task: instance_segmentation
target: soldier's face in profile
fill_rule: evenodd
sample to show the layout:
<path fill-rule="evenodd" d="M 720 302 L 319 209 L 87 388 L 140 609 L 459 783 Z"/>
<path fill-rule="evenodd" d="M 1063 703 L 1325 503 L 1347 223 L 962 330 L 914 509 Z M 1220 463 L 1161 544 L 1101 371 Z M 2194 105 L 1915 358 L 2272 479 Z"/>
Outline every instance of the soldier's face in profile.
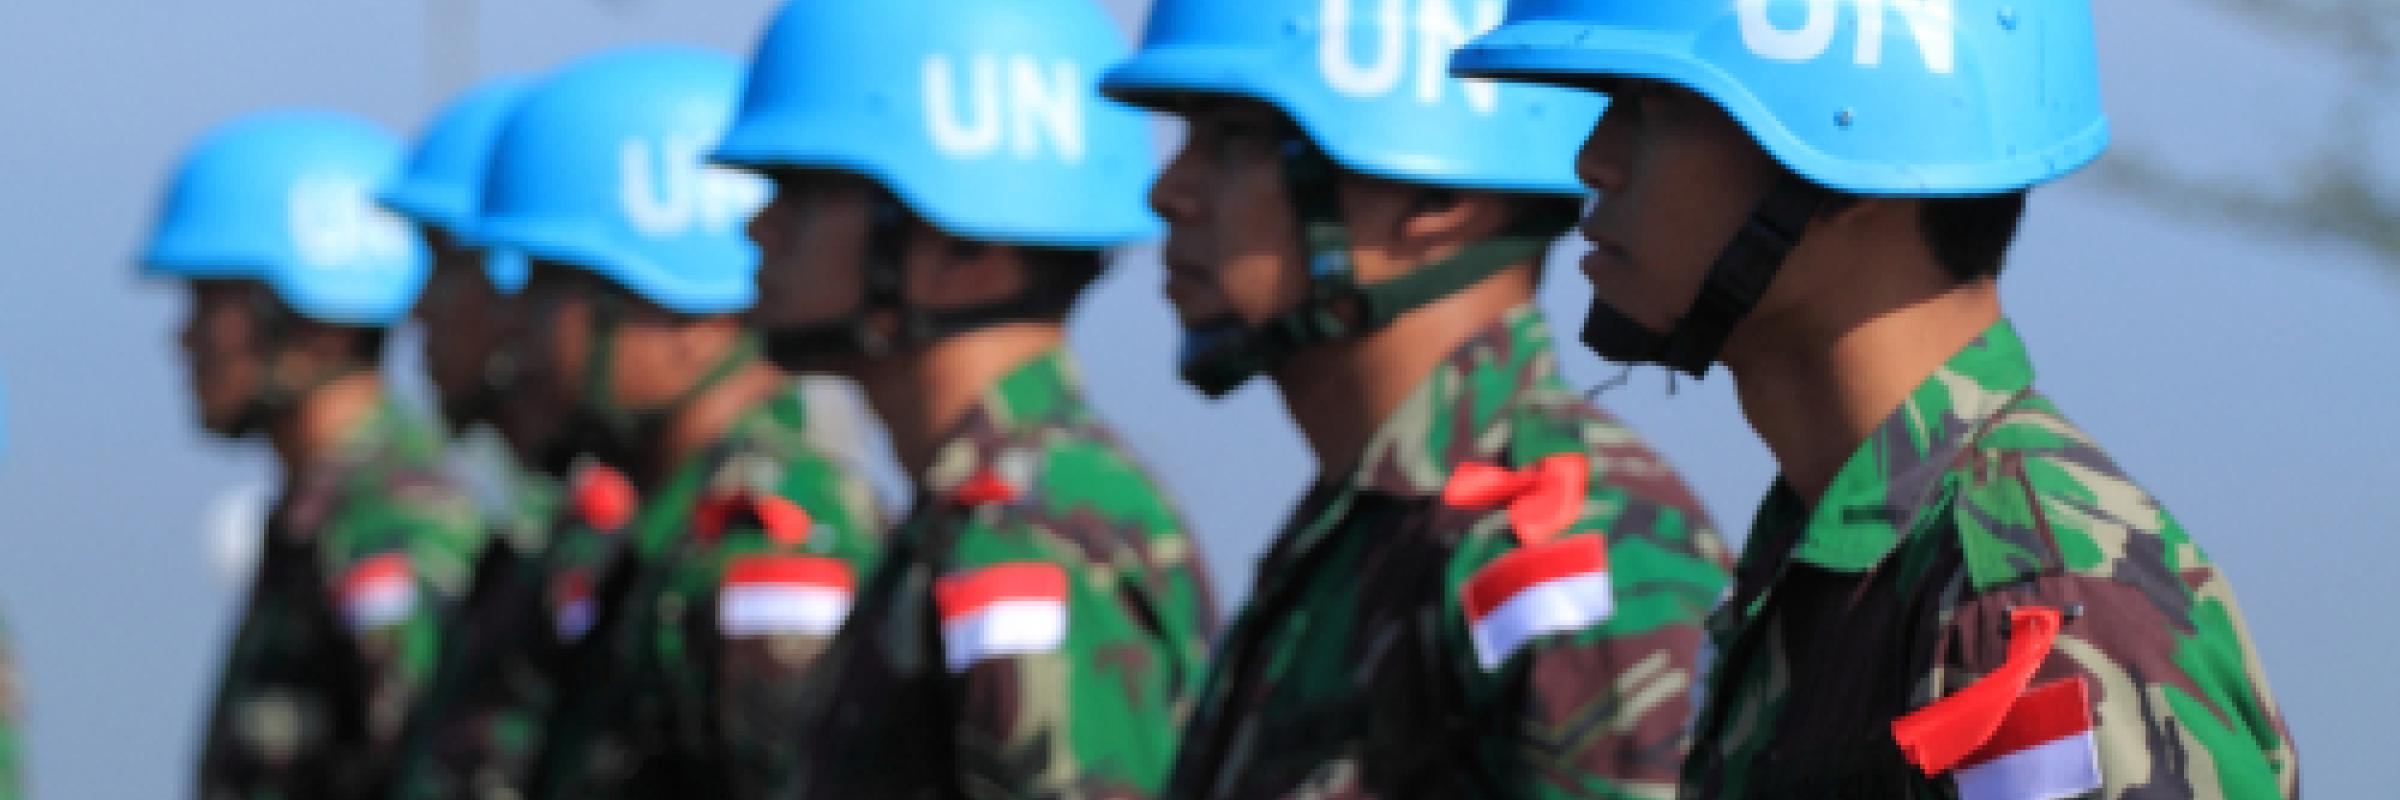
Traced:
<path fill-rule="evenodd" d="M 776 195 L 752 220 L 748 232 L 761 251 L 761 264 L 756 276 L 758 299 L 748 316 L 754 325 L 768 330 L 822 325 L 850 319 L 866 302 L 866 271 L 875 187 L 867 178 L 837 171 L 776 171 Z"/>
<path fill-rule="evenodd" d="M 1287 185 L 1282 148 L 1296 134 L 1280 113 L 1256 103 L 1225 102 L 1194 106 L 1187 111 L 1188 133 L 1184 144 L 1152 187 L 1151 205 L 1170 226 L 1162 257 L 1166 270 L 1165 293 L 1186 324 L 1237 317 L 1248 323 L 1261 323 L 1305 300 L 1308 284 L 1296 216 Z"/>
<path fill-rule="evenodd" d="M 425 230 L 435 255 L 434 269 L 414 314 L 423 324 L 423 358 L 445 419 L 455 433 L 473 425 L 490 422 L 499 398 L 495 396 L 508 366 L 496 360 L 508 331 L 513 311 L 510 301 L 495 289 L 482 265 L 483 251 L 465 247 L 436 230 Z"/>
<path fill-rule="evenodd" d="M 1580 229 L 1593 248 L 1580 264 L 1598 300 L 1656 331 L 1666 330 L 1692 303 L 1709 268 L 1767 193 L 1777 174 L 1777 166 L 1738 124 L 1712 102 L 1692 92 L 1654 82 L 1613 81 L 1594 87 L 1609 93 L 1612 102 L 1576 157 L 1577 174 L 1597 195 Z"/>
<path fill-rule="evenodd" d="M 221 435 L 239 435 L 245 416 L 264 387 L 269 368 L 260 317 L 273 303 L 264 286 L 254 281 L 204 280 L 191 282 L 191 306 L 179 339 L 187 360 L 191 388 L 203 428 Z"/>
<path fill-rule="evenodd" d="M 574 456 L 571 427 L 589 345 L 590 303 L 578 273 L 537 263 L 530 282 L 514 302 L 509 335 L 500 346 L 517 361 L 518 372 L 494 411 L 496 426 L 520 460 L 531 468 L 561 475 Z"/>

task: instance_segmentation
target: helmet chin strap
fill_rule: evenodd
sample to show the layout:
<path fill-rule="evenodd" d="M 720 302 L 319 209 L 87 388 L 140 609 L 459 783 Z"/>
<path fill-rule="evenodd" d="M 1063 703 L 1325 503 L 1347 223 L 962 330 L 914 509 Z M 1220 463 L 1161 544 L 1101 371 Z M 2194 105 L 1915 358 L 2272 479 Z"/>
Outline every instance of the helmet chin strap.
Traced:
<path fill-rule="evenodd" d="M 787 370 L 801 371 L 826 356 L 886 357 L 897 351 L 919 348 L 955 335 L 1007 323 L 1061 317 L 1072 309 L 1077 292 L 1061 290 L 1043 276 L 1029 275 L 1027 286 L 1012 296 L 988 303 L 950 308 L 931 308 L 914 303 L 906 298 L 904 261 L 907 235 L 919 218 L 889 192 L 878 188 L 872 200 L 864 270 L 865 288 L 860 305 L 854 311 L 827 322 L 775 326 L 763 332 L 768 359 Z M 887 333 L 876 325 L 877 318 L 889 316 L 895 327 Z"/>
<path fill-rule="evenodd" d="M 1786 172 L 1769 191 L 1710 268 L 1693 303 L 1666 333 L 1656 332 L 1594 297 L 1580 339 L 1600 357 L 1625 364 L 1657 364 L 1696 378 L 1704 377 L 1717 361 L 1728 335 L 1756 306 L 1830 194 L 1825 190 Z"/>
<path fill-rule="evenodd" d="M 1294 205 L 1309 275 L 1309 296 L 1297 305 L 1255 325 L 1231 314 L 1187 325 L 1179 369 L 1185 382 L 1208 397 L 1221 397 L 1300 350 L 1321 343 L 1362 336 L 1385 327 L 1403 315 L 1465 289 L 1508 268 L 1541 257 L 1556 237 L 1571 227 L 1575 219 L 1570 213 L 1522 213 L 1497 235 L 1468 244 L 1446 257 L 1417 267 L 1399 277 L 1370 284 L 1359 281 L 1352 262 L 1350 234 L 1341 212 L 1338 183 L 1341 168 L 1304 136 L 1294 135 L 1283 147 L 1285 180 Z"/>
<path fill-rule="evenodd" d="M 588 335 L 588 356 L 583 389 L 572 413 L 575 421 L 568 435 L 569 445 L 545 458 L 546 466 L 581 455 L 591 455 L 622 466 L 657 446 L 668 425 L 685 410 L 758 358 L 759 344 L 753 336 L 745 335 L 702 376 L 673 399 L 657 407 L 636 409 L 620 404 L 614 390 L 614 357 L 617 335 L 624 321 L 624 300 L 605 293 L 591 294 L 592 319 Z"/>

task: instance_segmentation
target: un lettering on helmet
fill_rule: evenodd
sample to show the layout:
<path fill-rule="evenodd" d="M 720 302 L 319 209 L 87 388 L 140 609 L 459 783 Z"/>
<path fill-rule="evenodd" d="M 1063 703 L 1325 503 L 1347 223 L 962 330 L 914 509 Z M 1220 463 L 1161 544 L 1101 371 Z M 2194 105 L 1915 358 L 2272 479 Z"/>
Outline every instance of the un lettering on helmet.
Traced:
<path fill-rule="evenodd" d="M 322 175 L 302 178 L 291 185 L 287 199 L 287 220 L 295 252 L 303 265 L 311 269 L 368 270 L 387 268 L 402 261 L 408 255 L 411 234 L 405 222 L 376 203 L 370 186 L 348 176 Z"/>
<path fill-rule="evenodd" d="M 1070 59 L 1052 59 L 1046 62 L 1032 55 L 980 53 L 965 58 L 963 66 L 948 54 L 932 53 L 923 60 L 922 79 L 928 134 L 937 151 L 954 160 L 974 160 L 992 156 L 1005 148 L 1012 158 L 1029 161 L 1046 155 L 1066 164 L 1077 164 L 1085 158 L 1084 98 L 1086 69 Z M 966 103 L 962 112 L 962 85 Z"/>
<path fill-rule="evenodd" d="M 1842 6 L 1854 8 L 1856 32 L 1852 62 L 1865 68 L 1883 65 L 1884 30 L 1889 17 L 1898 16 L 1918 47 L 1926 70 L 1936 74 L 1950 74 L 1956 66 L 1956 16 L 1953 0 L 1781 0 L 1739 0 L 1737 8 L 1742 40 L 1750 52 L 1766 60 L 1794 62 L 1815 61 L 1830 50 L 1842 20 Z M 1796 28 L 1779 23 L 1769 6 L 1804 7 Z M 1783 23 L 1794 21 L 1786 13 Z"/>
<path fill-rule="evenodd" d="M 1414 64 L 1414 98 L 1427 105 L 1440 104 L 1450 84 L 1462 84 L 1470 110 L 1486 116 L 1498 111 L 1498 86 L 1490 81 L 1453 79 L 1448 68 L 1450 54 L 1475 36 L 1499 26 L 1506 10 L 1504 0 L 1473 0 L 1473 25 L 1471 29 L 1451 0 L 1416 0 L 1413 14 L 1408 13 L 1408 0 L 1321 0 L 1318 63 L 1326 84 L 1340 94 L 1360 98 L 1382 98 L 1401 88 Z M 1353 26 L 1354 3 L 1374 2 L 1372 25 Z M 1353 35 L 1358 28 L 1371 28 L 1374 34 L 1373 50 L 1359 47 Z"/>
<path fill-rule="evenodd" d="M 692 234 L 723 235 L 735 232 L 769 201 L 773 189 L 765 179 L 755 175 L 708 164 L 704 157 L 716 138 L 713 132 L 681 132 L 657 138 L 635 136 L 625 139 L 619 147 L 620 204 L 630 227 L 651 239 L 670 239 Z"/>

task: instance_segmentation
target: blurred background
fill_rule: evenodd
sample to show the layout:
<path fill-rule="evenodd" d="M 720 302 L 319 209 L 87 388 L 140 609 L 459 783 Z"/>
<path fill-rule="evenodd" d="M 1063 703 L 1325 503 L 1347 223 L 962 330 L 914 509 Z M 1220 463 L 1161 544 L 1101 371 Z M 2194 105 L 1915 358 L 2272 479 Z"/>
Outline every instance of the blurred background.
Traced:
<path fill-rule="evenodd" d="M 2004 284 L 2009 305 L 2034 351 L 2043 387 L 2169 505 L 2232 578 L 2302 752 L 2305 787 L 2316 798 L 2391 797 L 2387 728 L 2400 712 L 2399 587 L 2383 560 L 2400 557 L 2400 88 L 2400 5 L 2390 0 L 2110 0 L 2095 3 L 2115 145 L 2108 159 L 2037 197 Z M 206 692 L 213 682 L 270 474 L 264 452 L 206 441 L 196 432 L 172 335 L 185 308 L 181 291 L 135 283 L 132 261 L 167 170 L 193 135 L 236 113 L 295 103 L 349 109 L 411 134 L 439 102 L 481 76 L 542 69 L 598 47 L 672 40 L 747 52 L 774 0 L 213 0 L 5 0 L 0 7 L 0 367 L 9 393 L 0 480 L 0 599 L 24 673 L 32 789 L 48 799 L 183 796 Z M 1174 337 L 1153 252 L 1131 251 L 1078 317 L 1076 333 L 1095 394 L 1184 501 L 1229 603 L 1247 586 L 1252 562 L 1311 470 L 1274 397 L 1256 385 L 1221 406 L 1204 404 L 1172 379 Z M 1736 540 L 1774 468 L 1739 416 L 1724 378 L 1675 386 L 1650 371 L 1602 397 L 1677 462 Z M 1553 270 L 1543 298 L 1562 336 L 1577 326 L 1588 293 L 1573 270 Z M 1616 371 L 1569 347 L 1569 378 L 1593 386 Z M 1141 0 L 1105 0 L 1131 32 L 1141 21 Z M 413 341 L 403 339 L 395 370 L 413 369 Z"/>

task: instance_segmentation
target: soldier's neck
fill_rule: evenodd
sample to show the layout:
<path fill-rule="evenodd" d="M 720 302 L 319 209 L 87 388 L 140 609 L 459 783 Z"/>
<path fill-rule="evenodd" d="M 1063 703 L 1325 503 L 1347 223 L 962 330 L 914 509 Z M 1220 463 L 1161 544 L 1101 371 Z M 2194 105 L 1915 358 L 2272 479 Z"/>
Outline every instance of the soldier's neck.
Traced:
<path fill-rule="evenodd" d="M 1835 302 L 1801 304 L 1821 312 L 1763 318 L 1746 321 L 1727 342 L 1723 359 L 1736 384 L 1737 395 L 1747 420 L 1774 456 L 1785 480 L 1812 509 L 1851 454 L 1934 372 L 2000 318 L 1997 290 L 1986 281 L 1935 290 L 1904 300 L 1867 308 Z"/>
<path fill-rule="evenodd" d="M 1270 373 L 1289 413 L 1314 455 L 1321 477 L 1339 476 L 1352 470 L 1375 434 L 1394 411 L 1466 340 L 1495 323 L 1509 310 L 1530 301 L 1533 287 L 1529 269 L 1508 269 L 1473 286 L 1405 314 L 1386 327 L 1364 337 L 1327 343 L 1295 353 Z"/>
<path fill-rule="evenodd" d="M 375 370 L 362 370 L 330 381 L 310 391 L 266 426 L 266 434 L 285 474 L 291 476 L 335 458 L 355 431 L 380 410 L 385 398 L 383 379 Z"/>
<path fill-rule="evenodd" d="M 778 370 L 761 363 L 740 369 L 700 396 L 666 421 L 660 441 L 633 464 L 627 465 L 632 481 L 641 486 L 654 487 L 663 482 L 677 469 L 723 440 L 744 416 L 778 392 L 791 390 L 789 384 Z"/>
<path fill-rule="evenodd" d="M 948 337 L 922 347 L 873 361 L 855 375 L 867 399 L 883 423 L 895 455 L 912 481 L 921 486 L 934 456 L 955 427 L 994 385 L 1025 363 L 1064 345 L 1064 330 L 1058 323 L 1026 323 L 998 325 Z"/>

